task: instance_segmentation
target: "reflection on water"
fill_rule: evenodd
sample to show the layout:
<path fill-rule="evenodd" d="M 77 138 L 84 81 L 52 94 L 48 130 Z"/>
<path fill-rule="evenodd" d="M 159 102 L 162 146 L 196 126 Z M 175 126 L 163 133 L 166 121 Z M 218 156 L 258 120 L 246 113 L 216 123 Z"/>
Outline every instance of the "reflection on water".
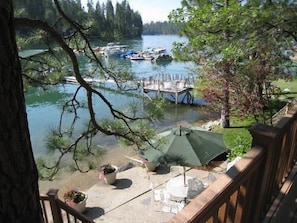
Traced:
<path fill-rule="evenodd" d="M 52 87 L 45 91 L 38 89 L 32 91 L 26 92 L 26 101 L 28 118 L 32 144 L 35 157 L 38 157 L 46 153 L 44 138 L 49 130 L 54 128 L 58 125 L 61 109 L 62 102 L 70 98 L 78 86 L 68 84 L 62 85 Z M 149 61 L 132 61 L 125 59 L 116 58 L 112 57 L 107 59 L 101 58 L 105 65 L 113 63 L 117 69 L 127 69 L 135 73 L 141 78 L 164 73 L 171 74 L 187 75 L 190 68 L 194 66 L 190 63 L 185 63 L 173 61 L 169 63 L 156 64 Z M 165 118 L 162 122 L 155 123 L 150 126 L 159 129 L 163 129 L 167 127 L 171 127 L 184 120 L 190 122 L 197 120 L 205 119 L 208 115 L 199 111 L 199 107 L 187 105 L 177 105 L 171 102 L 166 109 Z M 104 87 L 98 87 L 98 89 L 110 102 L 116 109 L 124 109 L 130 102 L 141 104 L 142 102 L 141 91 L 129 92 L 129 94 L 110 89 L 110 87 L 107 83 Z M 162 46 L 166 48 L 170 51 L 172 42 L 180 39 L 176 36 L 144 36 L 142 40 L 138 40 L 128 41 L 124 43 L 130 46 L 134 50 L 143 50 L 149 47 L 153 47 Z M 96 114 L 101 118 L 111 118 L 109 111 L 102 101 L 96 100 L 94 103 Z M 98 136 L 94 142 L 102 146 L 107 146 L 116 143 L 115 137 Z M 93 65 L 89 63 L 87 59 L 80 55 L 79 58 L 81 69 L 86 71 L 91 69 Z M 79 111 L 79 125 L 83 127 L 89 115 L 87 110 Z M 78 95 L 80 101 L 85 101 L 85 91 L 81 90 Z M 71 122 L 71 116 L 66 116 L 64 122 L 66 125 Z"/>

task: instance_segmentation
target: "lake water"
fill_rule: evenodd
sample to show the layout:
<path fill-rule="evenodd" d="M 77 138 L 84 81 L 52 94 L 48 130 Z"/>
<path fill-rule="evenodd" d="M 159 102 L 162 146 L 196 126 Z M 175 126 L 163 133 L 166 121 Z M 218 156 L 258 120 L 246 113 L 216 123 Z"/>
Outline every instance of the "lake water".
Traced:
<path fill-rule="evenodd" d="M 46 154 L 47 150 L 45 146 L 45 140 L 47 133 L 58 125 L 59 118 L 61 111 L 61 105 L 64 100 L 70 97 L 76 89 L 77 85 L 66 84 L 52 87 L 46 91 L 39 89 L 35 89 L 26 93 L 26 101 L 28 118 L 32 144 L 35 158 L 39 157 Z M 190 68 L 194 66 L 190 63 L 186 63 L 173 61 L 169 63 L 157 64 L 147 61 L 133 61 L 117 58 L 110 58 L 106 61 L 103 57 L 103 63 L 112 63 L 119 67 L 131 70 L 141 77 L 146 77 L 158 74 L 171 74 L 186 75 L 190 73 Z M 161 122 L 153 123 L 152 127 L 159 129 L 175 126 L 177 122 L 186 121 L 190 122 L 207 118 L 209 115 L 202 112 L 199 106 L 185 105 L 177 105 L 172 102 L 166 109 L 165 119 Z M 143 36 L 142 40 L 134 40 L 125 42 L 132 50 L 144 50 L 150 47 L 156 47 L 160 46 L 164 47 L 170 52 L 173 41 L 186 41 L 176 36 Z M 121 109 L 131 102 L 142 103 L 142 99 L 138 97 L 141 91 L 136 91 L 129 94 L 125 94 L 106 88 L 98 87 L 98 89 L 111 103 L 116 108 Z M 95 101 L 96 114 L 103 118 L 112 118 L 106 106 L 100 101 Z M 107 147 L 116 143 L 115 137 L 101 135 L 96 138 L 95 142 L 101 146 Z M 88 111 L 81 111 L 79 114 L 80 118 L 79 123 L 83 127 L 88 117 Z M 88 70 L 92 65 L 88 63 L 86 59 L 80 56 L 80 65 L 82 70 Z M 84 92 L 82 90 L 79 95 L 80 101 L 85 101 Z M 69 115 L 64 120 L 66 124 L 70 122 L 71 118 Z"/>

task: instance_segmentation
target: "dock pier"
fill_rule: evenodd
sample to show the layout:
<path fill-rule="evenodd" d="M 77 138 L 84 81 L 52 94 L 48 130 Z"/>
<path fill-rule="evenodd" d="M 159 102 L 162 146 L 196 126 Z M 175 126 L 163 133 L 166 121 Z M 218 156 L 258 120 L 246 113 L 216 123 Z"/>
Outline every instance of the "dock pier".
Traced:
<path fill-rule="evenodd" d="M 150 92 L 155 92 L 157 97 L 163 97 L 165 94 L 170 95 L 175 102 L 175 104 L 179 104 L 179 96 L 184 95 L 180 103 L 190 104 L 194 104 L 193 87 L 194 89 L 195 78 L 192 76 L 186 76 L 188 77 L 176 75 L 174 77 L 171 75 L 166 75 L 162 74 L 148 77 L 138 81 L 142 89 L 142 94 L 150 99 L 153 99 L 149 95 Z M 82 79 L 84 79 L 87 83 L 92 84 L 97 84 L 109 82 L 113 82 L 115 81 L 95 78 L 86 78 L 86 77 Z M 74 76 L 66 76 L 65 79 L 66 83 L 78 83 Z"/>
<path fill-rule="evenodd" d="M 144 94 L 148 97 L 148 93 L 151 92 L 155 92 L 157 97 L 162 96 L 164 95 L 162 94 L 167 94 L 171 95 L 176 104 L 180 103 L 178 102 L 179 95 L 185 94 L 181 101 L 181 103 L 192 104 L 194 103 L 193 89 L 195 81 L 194 77 L 190 76 L 185 78 L 178 77 L 173 79 L 171 75 L 160 75 L 162 76 L 156 75 L 142 80 L 142 88 L 143 94 Z"/>

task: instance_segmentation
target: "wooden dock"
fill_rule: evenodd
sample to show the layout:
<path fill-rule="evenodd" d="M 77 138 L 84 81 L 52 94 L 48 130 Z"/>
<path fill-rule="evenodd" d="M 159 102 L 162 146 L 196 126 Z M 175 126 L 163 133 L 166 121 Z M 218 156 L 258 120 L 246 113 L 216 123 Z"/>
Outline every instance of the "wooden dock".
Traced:
<path fill-rule="evenodd" d="M 149 97 L 148 94 L 150 92 L 155 92 L 158 97 L 163 95 L 164 94 L 168 94 L 172 97 L 176 104 L 178 104 L 179 102 L 178 97 L 179 99 L 179 95 L 184 95 L 184 96 L 180 102 L 181 103 L 192 104 L 193 104 L 194 100 L 194 97 L 192 93 L 195 80 L 193 77 L 182 78 L 180 77 L 174 78 L 173 79 L 171 75 L 161 75 L 157 76 L 153 76 L 149 78 L 145 79 L 142 80 L 142 84 L 143 94 L 147 94 L 145 95 Z"/>
<path fill-rule="evenodd" d="M 172 77 L 172 75 L 167 75 L 161 74 L 163 75 L 157 75 L 146 78 L 139 80 L 143 95 L 144 95 L 151 99 L 148 93 L 155 92 L 157 97 L 163 97 L 165 94 L 170 95 L 177 105 L 179 103 L 193 104 L 194 100 L 193 91 L 193 87 L 196 79 L 191 76 L 185 77 L 178 76 Z M 109 82 L 115 82 L 112 80 L 107 80 L 95 78 L 86 78 L 85 76 L 84 80 L 89 84 L 97 84 Z M 68 76 L 63 79 L 68 83 L 78 83 L 74 76 Z M 180 95 L 184 95 L 182 100 L 178 100 Z"/>
<path fill-rule="evenodd" d="M 89 84 L 101 83 L 105 83 L 106 81 L 107 80 L 95 78 L 89 77 L 83 77 L 84 81 Z M 75 76 L 68 76 L 64 77 L 65 82 L 68 83 L 72 83 L 77 84 L 78 82 Z"/>

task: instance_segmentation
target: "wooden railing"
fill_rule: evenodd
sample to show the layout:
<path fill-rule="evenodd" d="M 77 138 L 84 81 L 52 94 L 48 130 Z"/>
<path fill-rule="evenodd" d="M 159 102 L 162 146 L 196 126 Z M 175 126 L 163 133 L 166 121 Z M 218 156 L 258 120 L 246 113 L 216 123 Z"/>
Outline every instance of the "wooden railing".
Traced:
<path fill-rule="evenodd" d="M 94 223 L 94 221 L 88 218 L 84 215 L 78 212 L 77 211 L 66 204 L 58 198 L 58 190 L 52 189 L 46 194 L 48 195 L 41 195 L 40 198 L 41 205 L 43 213 L 44 221 L 46 223 L 66 223 L 64 222 L 71 223 L 73 222 L 78 223 Z"/>
<path fill-rule="evenodd" d="M 272 117 L 272 126 L 275 126 L 281 119 L 286 113 L 287 115 L 287 113 L 289 109 L 292 104 L 291 103 L 287 103 L 286 105 L 275 114 Z"/>
<path fill-rule="evenodd" d="M 296 161 L 297 142 L 297 105 L 294 105 L 288 112 L 274 127 L 261 124 L 257 124 L 250 129 L 253 139 L 252 148 L 248 153 L 213 184 L 199 195 L 188 205 L 168 222 L 172 223 L 195 222 L 238 222 L 243 223 L 258 222 L 262 221 L 285 180 Z"/>

